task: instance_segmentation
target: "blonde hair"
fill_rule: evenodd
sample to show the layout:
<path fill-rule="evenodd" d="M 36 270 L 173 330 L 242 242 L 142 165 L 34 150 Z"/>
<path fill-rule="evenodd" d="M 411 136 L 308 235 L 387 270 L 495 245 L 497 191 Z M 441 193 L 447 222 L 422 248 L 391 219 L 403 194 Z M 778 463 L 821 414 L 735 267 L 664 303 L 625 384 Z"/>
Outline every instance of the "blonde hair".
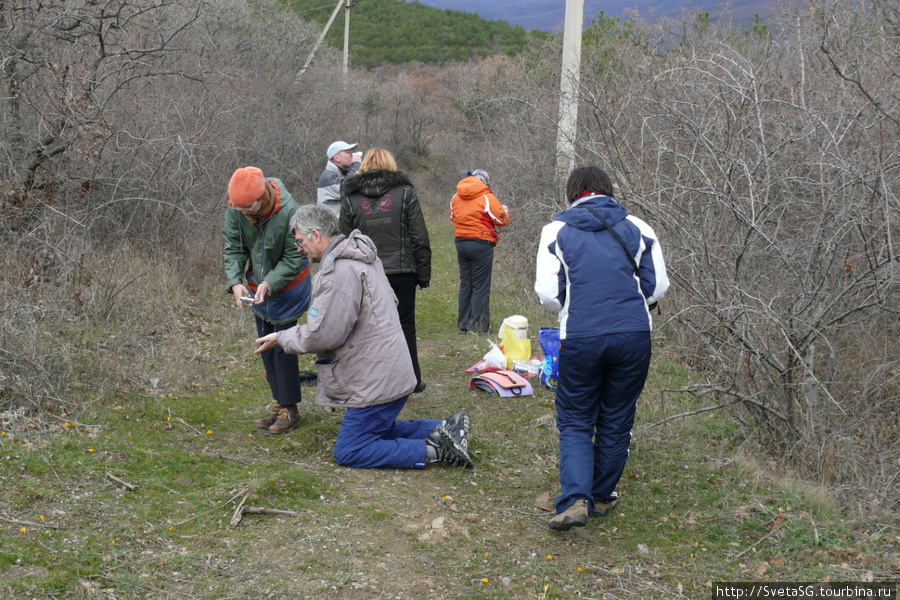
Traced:
<path fill-rule="evenodd" d="M 381 148 L 371 148 L 366 152 L 359 169 L 359 173 L 362 174 L 373 169 L 382 169 L 392 171 L 397 171 L 398 169 L 396 162 L 393 156 L 388 150 Z"/>

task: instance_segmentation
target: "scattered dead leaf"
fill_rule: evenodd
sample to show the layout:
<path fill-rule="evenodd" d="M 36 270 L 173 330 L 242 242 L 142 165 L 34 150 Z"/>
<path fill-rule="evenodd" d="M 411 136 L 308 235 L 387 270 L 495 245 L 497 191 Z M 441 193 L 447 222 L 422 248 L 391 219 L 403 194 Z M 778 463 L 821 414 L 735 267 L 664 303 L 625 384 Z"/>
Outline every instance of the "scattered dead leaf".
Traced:
<path fill-rule="evenodd" d="M 773 532 L 781 526 L 783 522 L 785 516 L 783 511 L 779 511 L 779 513 L 769 531 L 770 533 Z"/>
<path fill-rule="evenodd" d="M 550 500 L 550 496 L 549 492 L 545 492 L 536 498 L 535 503 L 536 507 L 540 509 L 548 512 L 553 510 L 553 506 Z"/>

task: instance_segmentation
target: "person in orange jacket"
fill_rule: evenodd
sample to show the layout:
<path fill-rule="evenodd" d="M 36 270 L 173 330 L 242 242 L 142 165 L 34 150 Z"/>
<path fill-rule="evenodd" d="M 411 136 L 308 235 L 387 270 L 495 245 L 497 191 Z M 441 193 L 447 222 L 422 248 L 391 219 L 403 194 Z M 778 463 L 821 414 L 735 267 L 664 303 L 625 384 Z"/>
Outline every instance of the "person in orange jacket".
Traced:
<path fill-rule="evenodd" d="M 457 192 L 451 200 L 450 217 L 455 226 L 455 238 L 460 276 L 460 284 L 458 306 L 458 328 L 461 334 L 472 333 L 488 333 L 490 329 L 490 309 L 489 305 L 494 247 L 499 239 L 497 228 L 508 225 L 510 220 L 508 208 L 499 202 L 489 186 L 489 175 L 486 171 L 480 169 L 466 173 L 467 177 L 458 183 Z"/>

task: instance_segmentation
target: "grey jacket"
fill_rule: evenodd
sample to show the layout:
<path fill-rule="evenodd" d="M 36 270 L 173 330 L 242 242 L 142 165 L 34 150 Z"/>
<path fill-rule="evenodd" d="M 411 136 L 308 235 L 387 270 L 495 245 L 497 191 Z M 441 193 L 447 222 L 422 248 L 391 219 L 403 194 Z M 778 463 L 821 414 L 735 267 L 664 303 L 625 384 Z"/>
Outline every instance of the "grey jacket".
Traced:
<path fill-rule="evenodd" d="M 346 408 L 361 408 L 388 403 L 411 393 L 417 383 L 396 307 L 396 298 L 389 284 L 371 239 L 354 229 L 347 238 L 340 234 L 326 250 L 312 284 L 312 297 L 306 323 L 277 333 L 277 341 L 286 352 L 294 354 L 317 353 L 316 367 L 319 381 L 316 402 L 322 406 Z"/>
<path fill-rule="evenodd" d="M 317 204 L 321 206 L 325 206 L 333 211 L 335 215 L 339 217 L 341 204 L 341 184 L 347 176 L 356 174 L 359 170 L 361 163 L 357 162 L 352 163 L 345 174 L 333 161 L 329 160 L 318 182 L 317 191 Z"/>

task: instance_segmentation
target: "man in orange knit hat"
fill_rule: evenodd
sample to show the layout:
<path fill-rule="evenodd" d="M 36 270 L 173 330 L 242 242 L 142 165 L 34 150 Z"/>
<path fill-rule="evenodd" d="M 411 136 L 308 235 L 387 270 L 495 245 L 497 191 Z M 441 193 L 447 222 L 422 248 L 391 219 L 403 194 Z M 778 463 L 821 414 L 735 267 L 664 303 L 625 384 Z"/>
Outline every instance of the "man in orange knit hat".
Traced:
<path fill-rule="evenodd" d="M 299 206 L 278 178 L 265 178 L 259 168 L 250 166 L 235 170 L 228 185 L 229 204 L 223 229 L 224 245 L 223 249 L 227 291 L 233 295 L 236 306 L 243 311 L 245 302 L 253 311 L 259 336 L 292 328 L 309 305 L 311 289 L 307 257 L 296 246 L 289 222 Z M 272 433 L 283 433 L 296 427 L 300 421 L 297 405 L 301 400 L 301 386 L 297 356 L 284 353 L 279 347 L 261 354 L 274 403 L 267 416 L 256 420 L 256 425 Z"/>

